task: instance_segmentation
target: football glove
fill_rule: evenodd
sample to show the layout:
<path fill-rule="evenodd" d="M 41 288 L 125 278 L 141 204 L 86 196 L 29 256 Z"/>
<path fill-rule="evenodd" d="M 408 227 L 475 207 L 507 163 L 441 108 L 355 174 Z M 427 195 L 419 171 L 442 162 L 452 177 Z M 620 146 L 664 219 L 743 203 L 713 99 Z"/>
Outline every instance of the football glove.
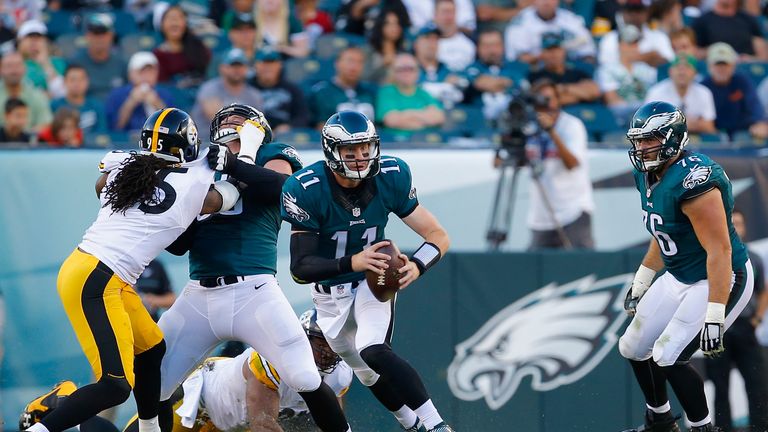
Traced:
<path fill-rule="evenodd" d="M 635 315 L 637 306 L 641 298 L 650 287 L 657 272 L 641 264 L 635 275 L 630 289 L 629 289 L 625 298 L 624 308 L 628 315 L 633 316 Z"/>
<path fill-rule="evenodd" d="M 234 169 L 236 161 L 236 157 L 226 146 L 217 144 L 210 144 L 207 156 L 207 161 L 210 168 L 223 173 L 230 174 Z"/>
<path fill-rule="evenodd" d="M 723 338 L 724 334 L 725 310 L 725 305 L 720 303 L 708 302 L 704 326 L 701 332 L 700 339 L 700 347 L 705 356 L 710 357 L 717 357 L 724 351 Z"/>
<path fill-rule="evenodd" d="M 265 127 L 257 121 L 249 119 L 244 122 L 242 126 L 238 126 L 236 129 L 240 137 L 240 141 L 241 147 L 237 158 L 251 164 L 255 164 L 256 155 L 265 138 Z"/>

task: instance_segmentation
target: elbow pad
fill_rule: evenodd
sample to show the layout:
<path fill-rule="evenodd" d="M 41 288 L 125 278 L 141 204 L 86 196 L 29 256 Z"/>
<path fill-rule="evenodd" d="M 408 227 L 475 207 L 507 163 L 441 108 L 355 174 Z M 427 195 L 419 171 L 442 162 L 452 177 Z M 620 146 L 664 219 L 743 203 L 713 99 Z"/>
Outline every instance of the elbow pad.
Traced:
<path fill-rule="evenodd" d="M 224 180 L 220 180 L 214 183 L 214 188 L 222 197 L 222 206 L 219 212 L 226 211 L 232 209 L 240 197 L 240 193 L 236 186 L 228 181 Z"/>

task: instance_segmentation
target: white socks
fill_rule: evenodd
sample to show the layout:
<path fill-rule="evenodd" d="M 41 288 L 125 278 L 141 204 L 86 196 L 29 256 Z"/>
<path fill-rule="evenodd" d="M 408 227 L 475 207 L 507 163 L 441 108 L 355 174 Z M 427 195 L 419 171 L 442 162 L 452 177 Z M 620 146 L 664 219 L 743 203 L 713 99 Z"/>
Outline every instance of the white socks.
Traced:
<path fill-rule="evenodd" d="M 668 400 L 665 404 L 659 407 L 653 407 L 647 404 L 646 405 L 648 409 L 657 414 L 662 414 L 671 411 L 671 406 Z"/>
<path fill-rule="evenodd" d="M 437 411 L 430 399 L 421 406 L 416 409 L 415 413 L 421 421 L 427 430 L 433 429 L 437 425 L 444 421 L 443 420 Z"/>
<path fill-rule="evenodd" d="M 159 425 L 158 417 L 156 416 L 151 419 L 138 419 L 139 432 L 161 432 Z"/>
<path fill-rule="evenodd" d="M 41 423 L 36 423 L 26 430 L 26 431 L 35 432 L 49 432 L 49 430 Z"/>
<path fill-rule="evenodd" d="M 705 418 L 697 422 L 691 422 L 691 426 L 694 427 L 698 427 L 706 425 L 710 423 L 711 423 L 711 418 L 709 414 L 705 417 Z"/>
<path fill-rule="evenodd" d="M 403 405 L 399 410 L 391 412 L 394 416 L 402 426 L 406 429 L 412 427 L 419 420 L 415 412 L 405 405 Z"/>

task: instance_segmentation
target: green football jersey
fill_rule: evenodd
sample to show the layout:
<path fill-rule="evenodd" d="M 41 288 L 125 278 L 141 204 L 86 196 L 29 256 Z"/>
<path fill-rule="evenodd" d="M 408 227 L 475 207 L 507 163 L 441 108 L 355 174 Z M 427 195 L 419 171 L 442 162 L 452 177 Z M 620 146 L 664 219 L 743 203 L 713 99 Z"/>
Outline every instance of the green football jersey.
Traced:
<path fill-rule="evenodd" d="M 634 170 L 634 176 L 637 188 L 640 192 L 645 227 L 658 242 L 666 269 L 680 282 L 691 284 L 707 278 L 706 259 L 708 255 L 700 243 L 688 218 L 681 210 L 681 205 L 684 200 L 693 198 L 715 188 L 720 190 L 726 215 L 732 250 L 732 268 L 737 269 L 743 267 L 747 259 L 747 251 L 737 234 L 731 222 L 734 200 L 730 181 L 721 166 L 704 154 L 685 151 L 677 162 L 670 166 L 659 181 L 649 187 L 647 174 Z"/>
<path fill-rule="evenodd" d="M 199 226 L 193 239 L 189 254 L 190 278 L 195 280 L 205 277 L 265 274 L 276 274 L 277 258 L 277 239 L 281 223 L 279 204 L 269 205 L 247 201 L 240 198 L 231 210 L 211 215 L 198 217 Z M 257 152 L 256 165 L 263 166 L 270 160 L 281 159 L 290 163 L 294 173 L 303 167 L 296 150 L 287 145 L 279 143 L 270 143 L 261 146 Z"/>
<path fill-rule="evenodd" d="M 291 224 L 294 230 L 320 233 L 320 257 L 334 259 L 358 253 L 367 247 L 385 238 L 385 230 L 389 214 L 393 213 L 402 218 L 408 216 L 418 205 L 415 189 L 412 185 L 411 173 L 407 164 L 399 158 L 381 156 L 381 172 L 373 178 L 364 180 L 352 193 L 359 192 L 359 199 L 350 199 L 349 191 L 345 191 L 338 184 L 323 160 L 306 167 L 289 178 L 284 184 L 281 205 L 282 218 Z M 328 286 L 360 280 L 364 277 L 363 273 L 350 273 L 319 282 Z"/>

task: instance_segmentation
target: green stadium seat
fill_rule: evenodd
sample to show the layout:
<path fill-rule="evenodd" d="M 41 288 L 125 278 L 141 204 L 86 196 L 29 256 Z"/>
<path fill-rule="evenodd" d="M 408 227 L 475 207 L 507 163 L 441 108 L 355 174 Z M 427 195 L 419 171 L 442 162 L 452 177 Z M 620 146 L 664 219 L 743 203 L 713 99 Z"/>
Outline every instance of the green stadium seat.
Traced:
<path fill-rule="evenodd" d="M 318 3 L 318 9 L 328 12 L 330 15 L 335 17 L 342 3 L 342 0 L 320 0 Z"/>
<path fill-rule="evenodd" d="M 590 138 L 596 141 L 602 141 L 605 134 L 619 130 L 616 120 L 611 111 L 605 105 L 594 103 L 588 104 L 577 104 L 564 107 L 565 111 L 581 119 L 584 123 Z"/>
<path fill-rule="evenodd" d="M 455 134 L 461 136 L 473 136 L 479 130 L 487 129 L 488 126 L 482 112 L 482 108 L 473 106 L 457 106 L 449 110 L 446 110 L 446 120 L 444 124 L 441 128 L 443 132 Z"/>
<path fill-rule="evenodd" d="M 159 43 L 160 37 L 155 33 L 137 33 L 135 34 L 126 35 L 120 38 L 119 45 L 120 50 L 124 58 L 128 59 L 135 53 L 141 51 L 152 51 Z"/>
<path fill-rule="evenodd" d="M 330 79 L 334 74 L 333 60 L 327 59 L 303 58 L 305 59 L 295 58 L 289 59 L 284 63 L 284 76 L 286 80 L 297 85 L 310 85 L 318 81 Z"/>
<path fill-rule="evenodd" d="M 578 0 L 580 1 L 569 2 L 569 6 L 566 7 L 578 15 L 583 16 L 587 29 L 591 28 L 594 12 L 595 5 L 597 0 Z"/>
<path fill-rule="evenodd" d="M 89 10 L 83 13 L 82 16 L 81 23 L 86 23 L 89 15 L 97 13 L 102 13 L 110 16 L 113 20 L 115 33 L 118 38 L 138 32 L 138 27 L 133 15 L 123 10 L 118 9 L 106 10 L 108 11 L 100 10 Z"/>
<path fill-rule="evenodd" d="M 338 33 L 321 35 L 315 42 L 315 57 L 319 59 L 334 59 L 341 51 L 350 46 L 362 46 L 366 45 L 366 40 L 362 37 L 354 34 Z"/>
<path fill-rule="evenodd" d="M 106 149 L 111 148 L 112 143 L 112 139 L 109 133 L 103 132 L 105 133 L 91 133 L 84 136 L 83 144 L 82 148 L 87 148 Z"/>
<path fill-rule="evenodd" d="M 49 37 L 54 38 L 54 39 L 62 35 L 72 33 L 78 33 L 78 28 L 77 24 L 79 17 L 75 14 L 66 10 L 56 11 L 44 10 L 41 15 L 41 19 L 47 26 Z"/>
<path fill-rule="evenodd" d="M 59 36 L 56 40 L 55 44 L 58 48 L 60 55 L 65 58 L 71 58 L 82 48 L 86 48 L 86 41 L 84 35 L 77 33 L 67 33 Z"/>
<path fill-rule="evenodd" d="M 767 75 L 768 77 L 768 63 L 764 62 L 753 62 L 749 63 L 742 63 L 738 64 L 737 69 L 746 75 L 751 79 L 755 86 L 758 86 Z"/>
<path fill-rule="evenodd" d="M 275 135 L 274 141 L 289 144 L 297 148 L 310 149 L 320 149 L 321 136 L 319 131 L 309 128 L 295 128 L 288 131 L 279 133 Z"/>

